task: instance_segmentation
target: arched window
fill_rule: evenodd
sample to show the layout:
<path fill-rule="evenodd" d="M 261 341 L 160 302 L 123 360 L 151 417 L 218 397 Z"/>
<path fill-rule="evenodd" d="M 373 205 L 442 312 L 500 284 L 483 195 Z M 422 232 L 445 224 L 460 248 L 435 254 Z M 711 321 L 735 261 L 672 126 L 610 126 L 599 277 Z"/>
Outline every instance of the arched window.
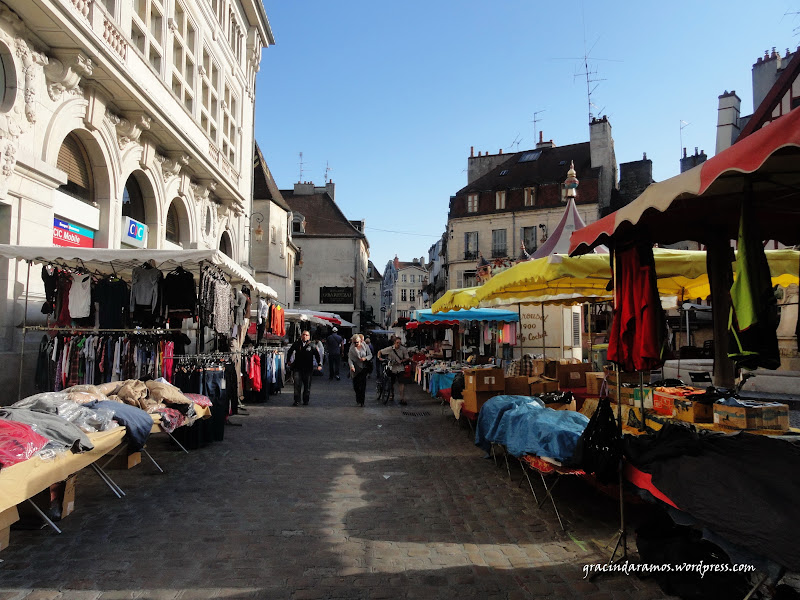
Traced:
<path fill-rule="evenodd" d="M 226 230 L 222 235 L 220 239 L 219 250 L 229 257 L 233 258 L 232 244 L 229 233 Z"/>
<path fill-rule="evenodd" d="M 178 244 L 180 243 L 180 226 L 177 209 L 174 201 L 168 209 L 166 221 L 166 240 L 173 243 Z"/>
<path fill-rule="evenodd" d="M 61 191 L 73 197 L 88 203 L 94 203 L 92 176 L 87 154 L 83 145 L 75 134 L 69 133 L 60 147 L 56 166 L 67 174 L 67 183 L 58 187 Z"/>
<path fill-rule="evenodd" d="M 122 215 L 127 216 L 142 223 L 146 223 L 146 213 L 143 195 L 140 186 L 135 178 L 132 174 L 127 180 L 123 193 Z"/>

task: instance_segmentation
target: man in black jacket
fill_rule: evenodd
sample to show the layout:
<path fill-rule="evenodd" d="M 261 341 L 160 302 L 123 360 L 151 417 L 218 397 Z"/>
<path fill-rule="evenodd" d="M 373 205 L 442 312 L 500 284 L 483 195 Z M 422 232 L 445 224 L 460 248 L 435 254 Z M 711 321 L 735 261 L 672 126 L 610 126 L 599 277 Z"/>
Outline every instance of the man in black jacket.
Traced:
<path fill-rule="evenodd" d="M 307 330 L 302 332 L 301 338 L 292 345 L 287 355 L 287 362 L 293 372 L 294 380 L 294 401 L 293 406 L 298 406 L 302 395 L 303 404 L 308 405 L 310 397 L 310 388 L 312 375 L 314 368 L 314 362 L 316 358 L 317 369 L 322 372 L 322 360 L 315 344 L 310 342 L 310 334 Z"/>

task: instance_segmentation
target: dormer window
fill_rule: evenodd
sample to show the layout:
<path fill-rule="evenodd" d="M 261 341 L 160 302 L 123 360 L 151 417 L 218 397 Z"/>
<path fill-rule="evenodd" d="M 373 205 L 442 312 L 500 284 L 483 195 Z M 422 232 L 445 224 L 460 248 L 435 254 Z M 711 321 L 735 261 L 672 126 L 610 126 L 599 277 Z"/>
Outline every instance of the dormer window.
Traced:
<path fill-rule="evenodd" d="M 467 212 L 478 212 L 478 194 L 469 194 L 467 197 Z"/>
<path fill-rule="evenodd" d="M 306 224 L 305 218 L 302 215 L 298 213 L 293 215 L 292 228 L 292 234 L 305 234 Z"/>

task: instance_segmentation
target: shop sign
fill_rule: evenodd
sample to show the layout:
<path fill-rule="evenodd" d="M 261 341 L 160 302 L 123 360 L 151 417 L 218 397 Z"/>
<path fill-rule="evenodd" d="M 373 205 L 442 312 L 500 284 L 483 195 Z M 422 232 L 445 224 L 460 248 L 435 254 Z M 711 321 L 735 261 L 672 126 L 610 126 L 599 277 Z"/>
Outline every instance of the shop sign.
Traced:
<path fill-rule="evenodd" d="M 354 287 L 320 287 L 320 304 L 352 304 L 353 302 Z"/>
<path fill-rule="evenodd" d="M 123 216 L 123 223 L 122 242 L 128 245 L 136 247 L 143 248 L 147 245 L 148 226 L 133 219 L 127 216 Z"/>
<path fill-rule="evenodd" d="M 53 227 L 53 245 L 63 247 L 94 247 L 94 231 L 68 222 L 55 216 Z"/>

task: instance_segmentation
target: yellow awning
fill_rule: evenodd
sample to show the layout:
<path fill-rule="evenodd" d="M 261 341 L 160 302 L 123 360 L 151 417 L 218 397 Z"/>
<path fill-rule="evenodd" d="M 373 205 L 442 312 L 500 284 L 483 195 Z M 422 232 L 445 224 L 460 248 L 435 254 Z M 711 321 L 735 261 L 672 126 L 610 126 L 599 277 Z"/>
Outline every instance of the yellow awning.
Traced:
<path fill-rule="evenodd" d="M 575 257 L 555 254 L 544 258 L 520 263 L 498 274 L 481 286 L 448 291 L 433 307 L 434 312 L 481 306 L 485 307 L 518 303 L 575 304 L 590 301 L 610 300 L 613 292 L 607 290 L 611 275 L 608 255 L 591 254 Z M 706 269 L 706 253 L 701 251 L 658 249 L 654 251 L 659 292 L 662 297 L 674 295 L 679 303 L 689 299 L 704 298 L 711 294 Z M 773 279 L 773 285 L 787 285 L 798 282 L 798 271 L 800 267 L 800 252 L 793 250 L 766 251 Z"/>

